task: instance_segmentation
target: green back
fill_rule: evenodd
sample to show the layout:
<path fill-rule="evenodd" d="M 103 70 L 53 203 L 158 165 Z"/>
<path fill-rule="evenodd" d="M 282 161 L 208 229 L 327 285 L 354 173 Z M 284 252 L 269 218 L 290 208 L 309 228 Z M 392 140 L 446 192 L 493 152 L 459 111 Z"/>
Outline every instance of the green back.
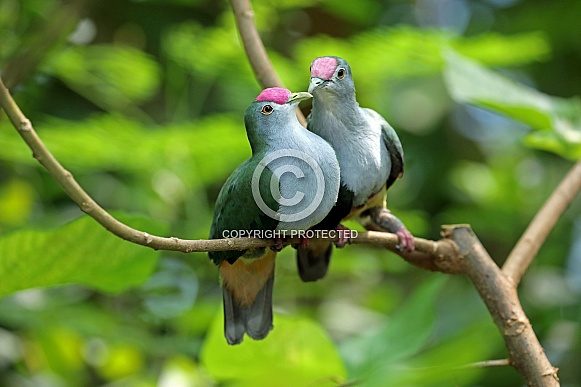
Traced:
<path fill-rule="evenodd" d="M 219 194 L 215 206 L 214 214 L 209 239 L 221 239 L 224 235 L 224 231 L 243 230 L 249 231 L 254 230 L 274 230 L 279 222 L 263 213 L 255 202 L 252 192 L 252 180 L 253 174 L 264 154 L 260 153 L 254 155 L 239 166 L 226 181 Z M 278 203 L 270 193 L 270 180 L 272 176 L 272 171 L 266 167 L 260 177 L 260 189 L 261 195 L 268 207 L 275 211 L 278 211 Z M 233 251 L 210 252 L 209 257 L 217 264 L 225 260 L 231 263 L 248 251 Z M 259 250 L 256 255 L 261 255 Z"/>

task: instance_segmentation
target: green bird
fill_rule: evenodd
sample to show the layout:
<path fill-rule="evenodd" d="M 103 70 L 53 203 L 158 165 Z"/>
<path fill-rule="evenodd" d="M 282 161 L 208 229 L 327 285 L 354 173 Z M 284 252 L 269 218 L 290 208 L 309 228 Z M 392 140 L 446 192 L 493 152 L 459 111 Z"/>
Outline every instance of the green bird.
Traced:
<path fill-rule="evenodd" d="M 350 66 L 345 59 L 333 56 L 314 58 L 310 70 L 311 74 L 309 92 L 313 94 L 313 107 L 308 119 L 307 128 L 329 142 L 336 152 L 341 167 L 341 187 L 337 204 L 323 222 L 314 227 L 318 229 L 346 229 L 339 223 L 343 220 L 355 219 L 368 230 L 385 231 L 397 234 L 402 250 L 414 251 L 414 239 L 403 223 L 386 208 L 386 192 L 395 181 L 403 175 L 404 165 L 404 157 L 402 145 L 395 131 L 381 115 L 373 110 L 360 107 L 356 99 L 354 83 Z M 327 241 L 315 241 L 307 246 L 300 246 L 297 250 L 297 264 L 302 281 L 315 281 L 326 275 L 332 251 L 332 244 Z M 337 245 L 341 247 L 348 241 L 341 237 Z"/>
<path fill-rule="evenodd" d="M 251 232 L 253 236 L 277 239 L 277 248 L 255 248 L 242 251 L 222 251 L 210 252 L 209 256 L 219 268 L 223 291 L 224 313 L 224 334 L 230 345 L 242 342 L 245 333 L 253 339 L 264 339 L 272 328 L 272 298 L 276 253 L 282 246 L 281 239 L 293 236 L 293 232 L 306 230 L 323 220 L 333 207 L 339 192 L 340 174 L 338 160 L 332 147 L 320 137 L 301 126 L 296 117 L 296 105 L 301 101 L 312 97 L 308 92 L 294 93 L 282 88 L 264 89 L 245 112 L 245 126 L 253 155 L 240 165 L 226 181 L 217 198 L 209 239 L 245 235 L 241 232 Z"/>

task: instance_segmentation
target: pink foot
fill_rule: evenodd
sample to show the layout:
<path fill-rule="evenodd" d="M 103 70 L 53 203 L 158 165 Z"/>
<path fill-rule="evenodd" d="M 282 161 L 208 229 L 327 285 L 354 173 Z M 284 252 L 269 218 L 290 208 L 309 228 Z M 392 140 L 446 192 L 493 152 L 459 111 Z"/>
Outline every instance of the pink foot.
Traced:
<path fill-rule="evenodd" d="M 335 243 L 336 248 L 343 248 L 346 244 L 350 244 L 351 240 L 350 239 L 350 234 L 351 230 L 341 224 L 339 224 L 335 229 L 338 233 L 338 239 Z"/>
<path fill-rule="evenodd" d="M 309 238 L 305 237 L 301 237 L 300 239 L 301 241 L 300 246 L 303 247 L 307 247 L 309 243 Z"/>
<path fill-rule="evenodd" d="M 396 233 L 399 239 L 399 244 L 397 247 L 398 250 L 403 251 L 411 252 L 415 250 L 414 242 L 414 238 L 412 234 L 404 227 L 406 226 L 401 226 Z"/>

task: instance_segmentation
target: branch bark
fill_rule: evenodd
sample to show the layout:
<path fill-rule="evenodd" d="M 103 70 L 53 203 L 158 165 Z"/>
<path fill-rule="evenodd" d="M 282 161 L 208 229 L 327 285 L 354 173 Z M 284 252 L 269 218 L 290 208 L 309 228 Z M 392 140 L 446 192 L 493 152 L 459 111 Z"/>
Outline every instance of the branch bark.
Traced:
<path fill-rule="evenodd" d="M 231 0 L 231 5 L 233 9 L 240 35 L 246 54 L 259 83 L 263 87 L 284 87 L 283 83 L 275 71 L 270 61 L 255 24 L 254 19 L 254 13 L 249 0 Z"/>
<path fill-rule="evenodd" d="M 559 386 L 559 380 L 557 374 L 558 369 L 553 367 L 547 358 L 520 303 L 517 292 L 511 281 L 506 277 L 488 254 L 480 242 L 468 226 L 453 226 L 443 229 L 446 235 L 455 241 L 466 261 L 466 269 L 465 274 L 474 285 L 492 316 L 502 336 L 509 351 L 510 365 L 516 368 L 529 386 Z"/>
<path fill-rule="evenodd" d="M 254 13 L 249 0 L 231 0 L 231 5 L 235 16 L 238 29 L 246 54 L 259 83 L 263 88 L 270 87 L 285 87 L 283 83 L 275 71 L 270 61 L 265 48 L 254 21 Z M 300 109 L 297 106 L 297 118 L 302 125 L 306 127 L 306 120 Z"/>
<path fill-rule="evenodd" d="M 521 280 L 524 274 L 548 236 L 563 213 L 569 206 L 581 188 L 581 161 L 578 161 L 571 169 L 535 216 L 511 252 L 503 265 L 502 270 L 507 277 L 512 281 L 512 285 L 516 287 Z"/>

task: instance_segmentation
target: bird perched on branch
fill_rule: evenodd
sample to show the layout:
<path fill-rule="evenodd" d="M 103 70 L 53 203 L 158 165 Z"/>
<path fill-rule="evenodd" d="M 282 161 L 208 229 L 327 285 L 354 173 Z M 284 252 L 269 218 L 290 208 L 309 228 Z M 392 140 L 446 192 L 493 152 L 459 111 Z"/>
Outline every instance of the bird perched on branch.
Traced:
<path fill-rule="evenodd" d="M 308 92 L 294 93 L 282 88 L 270 88 L 262 91 L 245 112 L 245 123 L 247 134 L 252 150 L 252 156 L 238 167 L 227 180 L 217 198 L 209 239 L 229 238 L 235 231 L 239 236 L 241 231 L 253 232 L 252 236 L 277 239 L 276 248 L 258 248 L 241 251 L 222 251 L 210 252 L 209 256 L 219 268 L 223 291 L 225 323 L 225 336 L 229 344 L 237 344 L 241 342 L 245 333 L 254 339 L 263 339 L 272 328 L 272 296 L 276 253 L 282 246 L 282 238 L 292 236 L 293 231 L 306 230 L 323 220 L 335 204 L 339 190 L 340 176 L 339 165 L 334 151 L 328 143 L 302 126 L 297 120 L 295 108 L 299 102 L 312 97 Z"/>
<path fill-rule="evenodd" d="M 414 238 L 401 221 L 386 208 L 386 191 L 395 181 L 403 175 L 404 157 L 401 143 L 395 131 L 383 117 L 373 110 L 360 107 L 356 99 L 354 83 L 350 66 L 344 59 L 333 56 L 315 58 L 310 69 L 311 77 L 308 91 L 313 94 L 312 110 L 307 120 L 307 128 L 329 142 L 335 150 L 340 164 L 341 174 L 341 186 L 337 204 L 323 222 L 315 227 L 321 229 L 343 228 L 340 221 L 350 219 L 356 219 L 368 230 L 387 231 L 398 235 L 401 248 L 412 252 L 414 248 Z M 297 262 L 300 275 L 303 281 L 315 281 L 325 276 L 329 263 L 333 245 L 326 241 L 314 241 L 307 246 L 300 246 L 297 251 Z M 348 241 L 340 240 L 337 246 L 341 247 Z"/>

